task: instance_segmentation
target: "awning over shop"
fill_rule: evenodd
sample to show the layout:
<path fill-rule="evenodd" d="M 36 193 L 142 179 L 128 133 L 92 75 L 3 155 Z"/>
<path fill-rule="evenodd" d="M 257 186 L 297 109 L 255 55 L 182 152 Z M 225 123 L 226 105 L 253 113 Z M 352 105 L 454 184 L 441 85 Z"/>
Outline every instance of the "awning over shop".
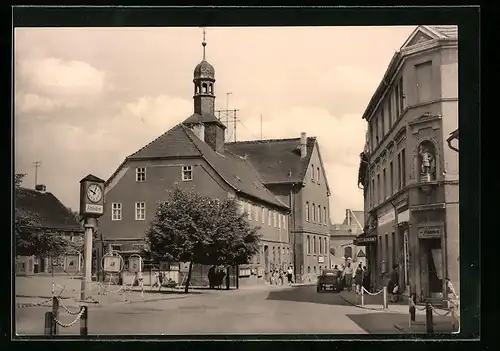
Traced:
<path fill-rule="evenodd" d="M 360 234 L 353 242 L 353 244 L 357 246 L 363 246 L 372 245 L 377 243 L 377 236 L 373 235 L 368 235 Z"/>

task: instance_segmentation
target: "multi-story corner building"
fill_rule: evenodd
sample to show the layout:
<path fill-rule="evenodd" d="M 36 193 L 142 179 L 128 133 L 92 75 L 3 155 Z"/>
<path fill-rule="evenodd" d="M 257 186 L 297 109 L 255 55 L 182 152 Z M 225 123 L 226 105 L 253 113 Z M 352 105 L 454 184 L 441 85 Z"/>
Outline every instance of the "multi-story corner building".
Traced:
<path fill-rule="evenodd" d="M 350 258 L 352 263 L 356 266 L 360 263 L 364 266 L 366 266 L 366 253 L 364 252 L 364 248 L 357 247 L 354 242 L 358 235 L 363 234 L 364 224 L 364 212 L 350 209 L 346 209 L 346 213 L 344 221 L 339 224 L 332 224 L 330 232 L 330 264 L 332 268 L 335 265 L 339 266 L 346 263 L 346 259 Z"/>
<path fill-rule="evenodd" d="M 303 281 L 304 277 L 312 278 L 320 268 L 328 266 L 328 237 L 329 209 L 328 202 L 329 190 L 316 138 L 307 138 L 303 132 L 301 138 L 225 143 L 225 125 L 214 116 L 215 96 L 215 68 L 205 60 L 205 42 L 203 42 L 203 59 L 194 69 L 194 114 L 136 152 L 127 157 L 105 184 L 105 214 L 99 221 L 100 239 L 126 259 L 127 255 L 139 253 L 144 246 L 145 232 L 156 211 L 157 203 L 167 199 L 169 190 L 175 185 L 184 189 L 193 189 L 201 194 L 216 198 L 236 197 L 248 215 L 248 220 L 255 226 L 259 226 L 262 235 L 260 253 L 248 266 L 240 266 L 240 282 L 266 279 L 270 271 L 292 265 L 296 272 L 296 281 Z M 98 250 L 105 245 L 97 245 Z"/>
<path fill-rule="evenodd" d="M 449 277 L 454 286 L 459 286 L 459 171 L 458 153 L 447 147 L 447 139 L 451 132 L 458 128 L 458 55 L 457 26 L 419 26 L 411 35 L 392 59 L 386 72 L 363 115 L 368 124 L 367 144 L 361 156 L 359 182 L 364 186 L 365 214 L 365 232 L 357 239 L 357 244 L 366 246 L 368 254 L 368 264 L 378 269 L 372 277 L 382 286 L 384 274 L 396 263 L 400 268 L 400 285 L 415 294 L 419 300 L 430 298 L 442 299 L 446 297 L 445 277 Z"/>

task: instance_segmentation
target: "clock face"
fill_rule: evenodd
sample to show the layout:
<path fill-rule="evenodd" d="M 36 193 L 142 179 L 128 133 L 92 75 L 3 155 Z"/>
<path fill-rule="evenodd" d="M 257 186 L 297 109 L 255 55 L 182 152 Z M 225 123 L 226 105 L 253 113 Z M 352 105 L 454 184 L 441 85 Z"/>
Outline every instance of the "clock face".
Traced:
<path fill-rule="evenodd" d="M 96 184 L 92 184 L 88 187 L 87 192 L 87 196 L 89 200 L 95 203 L 99 202 L 102 198 L 102 192 L 101 188 L 97 185 Z"/>

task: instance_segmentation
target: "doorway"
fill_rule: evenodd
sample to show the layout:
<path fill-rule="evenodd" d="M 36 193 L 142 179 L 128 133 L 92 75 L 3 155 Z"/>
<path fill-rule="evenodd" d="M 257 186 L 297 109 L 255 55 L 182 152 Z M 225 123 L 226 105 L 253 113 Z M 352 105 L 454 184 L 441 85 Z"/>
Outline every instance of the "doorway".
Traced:
<path fill-rule="evenodd" d="M 441 244 L 441 238 L 434 238 L 432 239 L 425 239 L 421 240 L 421 261 L 422 265 L 421 268 L 422 291 L 423 297 L 432 298 L 443 298 L 443 262 Z"/>

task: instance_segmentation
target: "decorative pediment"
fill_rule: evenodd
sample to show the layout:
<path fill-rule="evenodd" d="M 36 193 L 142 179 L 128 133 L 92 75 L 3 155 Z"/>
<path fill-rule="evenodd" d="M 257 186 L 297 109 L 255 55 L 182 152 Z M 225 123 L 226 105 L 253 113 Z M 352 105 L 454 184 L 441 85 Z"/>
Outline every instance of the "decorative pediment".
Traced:
<path fill-rule="evenodd" d="M 437 39 L 439 39 L 439 36 L 433 31 L 428 28 L 424 26 L 419 26 L 410 36 L 403 45 L 402 48 L 403 49 L 432 40 Z"/>

